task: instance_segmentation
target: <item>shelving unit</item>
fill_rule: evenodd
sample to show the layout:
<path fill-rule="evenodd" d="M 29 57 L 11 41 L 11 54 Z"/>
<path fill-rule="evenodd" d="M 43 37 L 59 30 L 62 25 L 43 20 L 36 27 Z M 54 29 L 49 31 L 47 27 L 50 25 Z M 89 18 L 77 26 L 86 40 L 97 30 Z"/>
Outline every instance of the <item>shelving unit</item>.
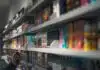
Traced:
<path fill-rule="evenodd" d="M 45 28 L 48 29 L 48 27 L 53 26 L 55 26 L 62 23 L 72 21 L 76 19 L 88 17 L 90 17 L 86 15 L 90 14 L 92 16 L 96 15 L 97 16 L 100 16 L 96 14 L 98 13 L 94 13 L 95 12 L 97 12 L 95 11 L 99 12 L 100 7 L 99 4 L 100 6 L 100 1 L 97 1 L 96 4 L 89 4 L 85 6 L 82 6 L 73 10 L 68 12 L 68 13 L 62 15 L 58 18 L 53 19 L 43 23 L 43 24 L 38 25 L 35 27 L 31 28 L 29 32 L 23 32 L 18 34 L 14 36 L 4 40 L 5 41 L 10 40 L 17 37 L 25 34 L 26 33 L 39 31 Z M 11 28 L 6 29 L 5 33 L 4 34 L 8 33 L 12 30 L 20 25 L 21 25 L 21 21 L 25 19 L 23 18 L 27 15 L 25 14 L 28 14 L 33 11 L 35 11 L 36 8 L 39 7 L 44 4 L 45 0 L 40 0 L 42 1 L 39 1 L 29 10 L 18 19 L 15 24 L 10 27 Z M 69 50 L 64 51 L 67 52 L 64 54 L 63 54 L 64 50 L 58 49 L 58 50 L 54 52 L 49 52 L 55 50 L 51 48 L 52 49 L 42 48 L 34 48 L 30 49 L 32 48 L 28 49 L 28 51 L 35 51 L 40 52 L 51 53 L 63 55 L 74 55 L 75 54 L 71 54 L 67 53 L 68 51 L 72 52 L 72 51 L 68 49 Z M 79 56 L 84 56 L 88 57 L 88 55 L 92 54 L 90 53 L 86 52 L 81 52 L 83 53 L 85 54 L 86 53 L 86 55 L 80 55 Z M 94 54 L 93 53 L 91 57 L 94 55 L 95 54 L 97 54 L 96 56 L 98 56 L 98 54 L 98 53 L 94 52 L 93 51 Z M 73 51 L 77 54 L 76 56 L 78 56 L 78 55 L 77 53 L 79 52 L 82 53 L 80 52 L 82 51 L 75 52 L 77 51 Z M 6 49 L 13 49 L 11 48 L 3 48 Z M 61 51 L 61 53 L 58 53 L 58 51 Z M 18 49 L 16 48 L 16 50 L 20 50 Z M 97 59 L 98 58 L 100 57 L 97 57 Z"/>
<path fill-rule="evenodd" d="M 93 25 L 94 25 L 94 18 L 98 20 L 98 17 L 100 17 L 99 13 L 100 11 L 100 1 L 98 0 L 96 2 L 96 3 L 89 4 L 83 5 L 73 9 L 73 10 L 68 11 L 65 13 L 59 15 L 61 16 L 57 17 L 53 18 L 54 19 L 49 18 L 48 20 L 44 21 L 43 20 L 44 15 L 43 17 L 42 15 L 42 19 L 38 18 L 38 20 L 36 17 L 39 15 L 36 15 L 41 13 L 39 9 L 43 8 L 43 12 L 45 7 L 43 6 L 47 5 L 47 3 L 51 2 L 54 0 L 49 1 L 45 0 L 40 0 L 42 1 L 37 1 L 37 3 L 30 8 L 32 9 L 27 10 L 16 22 L 16 23 L 9 28 L 8 27 L 4 33 L 3 33 L 4 35 L 9 34 L 9 37 L 4 39 L 4 43 L 8 45 L 9 43 L 9 46 L 3 48 L 5 50 L 22 51 L 26 52 L 27 53 L 28 61 L 34 63 L 33 59 L 32 58 L 35 57 L 34 59 L 37 60 L 36 65 L 38 61 L 40 64 L 45 63 L 44 66 L 46 65 L 45 61 L 43 62 L 39 61 L 41 60 L 44 58 L 45 60 L 46 56 L 44 55 L 50 55 L 50 57 L 55 58 L 58 56 L 60 58 L 56 58 L 58 59 L 58 63 L 61 59 L 61 62 L 65 62 L 64 61 L 67 57 L 70 58 L 70 57 L 75 58 L 73 57 L 78 58 L 86 59 L 95 60 L 93 59 L 99 60 L 100 58 L 100 48 L 92 45 L 98 44 L 94 42 L 94 39 L 97 43 L 97 38 L 99 38 L 100 36 L 99 37 L 100 32 L 96 32 L 96 30 L 95 30 L 98 25 L 92 29 Z M 22 28 L 22 32 L 19 33 L 13 36 L 10 36 L 10 32 L 13 30 L 18 28 L 18 26 L 21 26 L 26 16 L 34 16 L 36 19 L 34 19 L 33 25 L 31 24 L 30 23 L 30 28 L 28 28 L 27 29 L 28 25 L 26 25 L 27 30 L 23 31 L 24 30 L 23 26 Z M 77 40 L 75 40 L 74 45 L 73 42 L 71 47 L 69 47 L 69 41 L 71 38 L 70 39 L 68 38 L 72 36 L 73 36 L 73 38 L 72 40 L 76 39 L 76 37 L 77 35 Z M 84 23 L 83 27 L 84 28 L 79 30 L 81 31 L 77 32 L 78 28 L 77 26 L 78 24 L 77 23 Z M 20 49 L 19 47 L 18 49 L 19 45 L 14 45 L 14 47 L 17 46 L 15 47 L 17 48 L 12 48 L 11 49 L 12 44 L 20 44 Z M 87 26 L 87 28 L 85 33 L 85 24 L 89 24 Z M 78 42 L 79 40 L 78 38 L 80 38 L 82 42 L 83 43 Z M 76 49 L 76 42 L 79 46 Z M 32 54 L 33 52 L 36 53 L 36 56 Z M 61 42 L 62 44 L 60 44 L 60 37 L 61 39 L 62 37 Z M 25 34 L 29 34 L 32 33 L 30 36 Z M 36 21 L 35 20 L 37 20 L 38 23 L 36 25 Z M 81 37 L 79 37 L 79 36 L 83 34 L 83 36 Z M 72 26 L 72 29 L 68 28 Z M 49 37 L 52 33 L 52 35 L 49 39 Z M 64 27 L 67 25 L 69 26 L 68 27 Z M 47 15 L 48 12 L 46 12 L 46 16 Z M 77 20 L 82 20 L 81 22 Z M 90 28 L 91 28 L 91 30 L 87 30 Z M 55 29 L 55 30 L 53 33 L 53 29 Z M 83 30 L 83 32 L 82 34 L 81 30 Z M 52 38 L 56 38 L 54 39 L 52 41 Z M 89 43 L 87 43 L 87 42 L 89 39 Z M 67 43 L 67 45 L 63 44 L 65 43 Z M 32 55 L 30 59 L 30 57 L 31 53 Z M 75 29 L 76 26 L 76 32 L 74 29 Z M 54 34 L 57 33 L 58 33 L 58 35 Z M 60 45 L 62 46 L 60 48 L 59 44 Z M 49 33 L 50 31 L 51 29 L 51 33 Z M 30 41 L 31 39 L 32 37 L 32 41 Z M 90 46 L 90 42 L 91 40 L 91 44 Z M 92 21 L 89 20 L 93 19 Z M 75 36 L 75 31 L 76 33 L 76 35 Z M 32 42 L 29 44 L 27 43 Z M 32 66 L 31 64 L 27 63 Z M 56 14 L 54 13 L 53 13 L 51 14 Z M 99 27 L 98 31 L 100 29 Z M 67 29 L 66 30 L 66 31 L 63 30 Z M 37 14 L 35 13 L 38 12 Z M 67 24 L 72 24 L 70 25 Z M 89 26 L 90 24 L 90 27 L 88 27 Z M 70 32 L 72 31 L 73 33 Z M 21 38 L 23 39 L 18 39 Z M 55 45 L 56 42 L 56 47 Z M 39 16 L 41 16 L 40 14 Z M 46 18 L 48 17 L 44 17 Z M 86 35 L 84 34 L 86 33 Z M 16 43 L 15 41 L 16 39 Z M 34 41 L 34 45 L 33 43 Z M 86 42 L 86 46 L 85 43 Z M 19 43 L 23 43 L 21 44 Z M 30 45 L 31 43 L 31 47 Z M 85 48 L 84 47 L 85 44 Z M 11 47 L 9 48 L 7 47 Z M 90 68 L 89 70 L 91 70 Z M 50 12 L 50 9 L 49 10 Z M 51 18 L 51 15 L 50 16 Z M 100 24 L 100 21 L 99 22 Z M 39 23 L 40 22 L 42 23 Z M 70 31 L 67 31 L 68 30 Z M 86 38 L 86 41 L 85 40 Z M 47 42 L 44 42 L 45 41 Z M 22 46 L 23 45 L 25 46 Z M 51 46 L 52 45 L 54 46 Z M 66 46 L 68 47 L 65 47 Z M 81 46 L 83 47 L 80 47 Z M 42 57 L 43 55 L 43 58 Z M 38 59 L 39 57 L 39 60 Z"/>

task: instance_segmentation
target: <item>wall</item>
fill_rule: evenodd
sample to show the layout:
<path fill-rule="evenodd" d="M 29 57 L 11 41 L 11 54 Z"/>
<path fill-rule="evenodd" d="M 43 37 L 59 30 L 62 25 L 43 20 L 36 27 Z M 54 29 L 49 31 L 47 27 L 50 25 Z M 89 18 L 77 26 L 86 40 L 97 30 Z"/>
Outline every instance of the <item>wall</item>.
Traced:
<path fill-rule="evenodd" d="M 12 19 L 13 17 L 16 13 L 17 12 L 23 7 L 25 7 L 30 3 L 32 3 L 32 0 L 12 0 L 11 3 L 11 5 L 9 15 L 9 19 L 8 20 Z"/>

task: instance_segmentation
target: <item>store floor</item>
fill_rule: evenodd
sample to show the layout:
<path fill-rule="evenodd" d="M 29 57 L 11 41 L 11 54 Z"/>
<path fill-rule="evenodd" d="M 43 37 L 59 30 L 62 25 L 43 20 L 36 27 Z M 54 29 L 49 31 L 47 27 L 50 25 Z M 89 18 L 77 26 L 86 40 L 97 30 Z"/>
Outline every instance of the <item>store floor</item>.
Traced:
<path fill-rule="evenodd" d="M 5 70 L 5 69 L 8 65 L 4 60 L 0 58 L 0 70 Z"/>

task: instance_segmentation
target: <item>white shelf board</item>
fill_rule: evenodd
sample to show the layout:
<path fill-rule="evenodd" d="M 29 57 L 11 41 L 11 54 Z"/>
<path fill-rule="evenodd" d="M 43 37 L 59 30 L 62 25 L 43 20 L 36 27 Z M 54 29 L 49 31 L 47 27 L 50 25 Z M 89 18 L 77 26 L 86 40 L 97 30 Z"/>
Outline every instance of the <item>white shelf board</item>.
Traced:
<path fill-rule="evenodd" d="M 53 54 L 67 56 L 71 56 L 80 57 L 87 58 L 96 59 L 100 59 L 100 51 L 87 51 L 87 52 L 80 50 L 73 50 L 69 49 L 55 48 L 28 48 L 28 51 L 32 51 L 46 53 Z"/>

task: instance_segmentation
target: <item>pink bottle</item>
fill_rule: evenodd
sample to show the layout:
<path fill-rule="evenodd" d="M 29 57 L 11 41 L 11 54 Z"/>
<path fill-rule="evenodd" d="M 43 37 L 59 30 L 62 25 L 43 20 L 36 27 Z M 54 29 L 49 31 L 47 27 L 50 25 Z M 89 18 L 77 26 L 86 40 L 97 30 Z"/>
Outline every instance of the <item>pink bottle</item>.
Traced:
<path fill-rule="evenodd" d="M 87 5 L 88 4 L 88 0 L 80 0 L 81 5 Z"/>

